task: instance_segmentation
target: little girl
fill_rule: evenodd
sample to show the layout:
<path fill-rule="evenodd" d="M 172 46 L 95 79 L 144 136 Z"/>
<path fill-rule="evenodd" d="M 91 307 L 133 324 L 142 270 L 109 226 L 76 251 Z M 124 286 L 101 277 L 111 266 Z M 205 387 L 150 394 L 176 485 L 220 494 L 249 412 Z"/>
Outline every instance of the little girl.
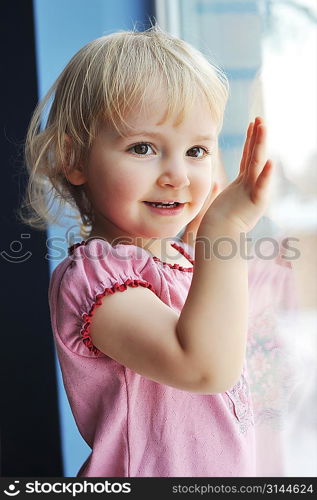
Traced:
<path fill-rule="evenodd" d="M 120 32 L 102 37 L 86 45 L 73 57 L 34 114 L 27 137 L 26 156 L 30 174 L 29 199 L 39 219 L 29 217 L 29 223 L 39 226 L 40 220 L 50 221 L 45 186 L 49 185 L 61 211 L 67 201 L 79 211 L 83 224 L 91 228 L 86 240 L 69 248 L 69 256 L 53 271 L 49 291 L 52 326 L 66 391 L 79 431 L 92 450 L 77 476 L 122 477 L 255 476 L 254 425 L 245 361 L 248 311 L 248 280 L 243 238 L 257 223 L 268 203 L 272 164 L 265 156 L 265 126 L 260 118 L 249 124 L 238 176 L 216 197 L 215 171 L 217 155 L 217 141 L 228 93 L 227 79 L 193 47 L 155 26 L 144 32 Z M 45 128 L 40 127 L 42 117 L 52 96 L 53 100 Z"/>

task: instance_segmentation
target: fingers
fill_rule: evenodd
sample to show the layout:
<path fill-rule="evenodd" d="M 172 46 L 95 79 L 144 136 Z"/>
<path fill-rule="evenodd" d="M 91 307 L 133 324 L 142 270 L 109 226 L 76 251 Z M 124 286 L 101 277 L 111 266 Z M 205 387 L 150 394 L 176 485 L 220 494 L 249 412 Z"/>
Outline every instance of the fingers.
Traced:
<path fill-rule="evenodd" d="M 250 122 L 247 131 L 247 136 L 245 142 L 241 161 L 239 174 L 247 173 L 256 141 L 257 134 L 259 126 L 263 124 L 261 117 L 256 117 L 255 122 Z"/>
<path fill-rule="evenodd" d="M 256 117 L 252 133 L 252 137 L 250 139 L 249 151 L 249 155 L 247 159 L 247 163 L 249 164 L 252 158 L 252 153 L 253 155 L 255 145 L 256 143 L 258 131 L 259 126 L 263 124 L 261 117 Z"/>
<path fill-rule="evenodd" d="M 250 143 L 249 156 L 246 169 L 246 173 L 249 181 L 254 184 L 259 175 L 263 168 L 265 160 L 266 150 L 266 129 L 261 119 L 257 118 L 255 124 L 252 136 Z"/>
<path fill-rule="evenodd" d="M 254 126 L 253 122 L 250 122 L 247 130 L 247 134 L 244 146 L 242 157 L 240 164 L 240 168 L 239 175 L 242 175 L 246 169 L 247 164 L 249 155 L 250 145 L 251 139 L 253 132 Z"/>

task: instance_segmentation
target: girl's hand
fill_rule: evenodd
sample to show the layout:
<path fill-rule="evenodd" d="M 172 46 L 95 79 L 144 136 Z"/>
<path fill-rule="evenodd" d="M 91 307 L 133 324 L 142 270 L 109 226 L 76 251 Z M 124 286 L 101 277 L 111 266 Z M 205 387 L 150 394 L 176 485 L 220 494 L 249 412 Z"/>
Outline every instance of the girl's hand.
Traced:
<path fill-rule="evenodd" d="M 234 230 L 245 232 L 250 231 L 256 224 L 265 211 L 269 198 L 269 187 L 273 169 L 271 160 L 267 160 L 265 151 L 266 141 L 266 129 L 262 119 L 257 117 L 254 123 L 250 123 L 248 128 L 241 161 L 239 174 L 237 178 L 222 191 L 211 204 L 204 217 L 202 223 L 213 224 L 211 225 L 226 223 L 226 227 L 230 227 Z"/>

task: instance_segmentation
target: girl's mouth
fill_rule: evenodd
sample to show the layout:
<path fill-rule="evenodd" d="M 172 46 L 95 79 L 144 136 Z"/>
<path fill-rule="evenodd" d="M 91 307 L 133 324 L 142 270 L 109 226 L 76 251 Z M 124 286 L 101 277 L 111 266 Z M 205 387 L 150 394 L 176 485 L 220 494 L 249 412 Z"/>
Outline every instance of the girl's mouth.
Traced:
<path fill-rule="evenodd" d="M 145 205 L 149 207 L 150 210 L 154 213 L 158 215 L 178 215 L 182 210 L 185 205 L 185 203 L 173 202 L 175 203 L 168 203 L 152 202 L 144 201 Z"/>

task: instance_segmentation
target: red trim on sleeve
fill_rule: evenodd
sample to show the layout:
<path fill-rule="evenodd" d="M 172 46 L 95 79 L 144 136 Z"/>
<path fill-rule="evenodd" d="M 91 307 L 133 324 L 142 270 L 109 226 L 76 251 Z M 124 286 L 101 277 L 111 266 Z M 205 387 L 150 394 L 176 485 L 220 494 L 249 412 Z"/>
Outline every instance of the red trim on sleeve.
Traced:
<path fill-rule="evenodd" d="M 82 315 L 84 322 L 81 332 L 83 342 L 90 351 L 97 355 L 101 353 L 101 352 L 98 348 L 94 346 L 92 340 L 90 336 L 90 327 L 91 319 L 95 311 L 96 307 L 102 305 L 102 299 L 104 296 L 113 294 L 118 291 L 122 292 L 126 290 L 128 286 L 131 287 L 136 287 L 141 286 L 149 289 L 155 293 L 153 286 L 149 283 L 144 281 L 138 280 L 133 280 L 129 279 L 122 284 L 116 283 L 111 287 L 106 289 L 100 294 L 96 295 L 95 301 L 90 310 L 89 313 L 85 313 Z"/>

